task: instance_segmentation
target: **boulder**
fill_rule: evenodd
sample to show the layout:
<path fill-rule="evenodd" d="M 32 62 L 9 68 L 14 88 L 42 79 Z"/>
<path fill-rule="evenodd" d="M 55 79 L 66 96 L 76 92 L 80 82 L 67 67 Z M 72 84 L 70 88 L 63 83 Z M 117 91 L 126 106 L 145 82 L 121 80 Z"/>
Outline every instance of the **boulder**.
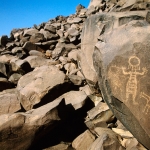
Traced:
<path fill-rule="evenodd" d="M 0 115 L 9 113 L 13 113 L 18 111 L 21 110 L 20 102 L 19 101 L 17 97 L 17 94 L 16 89 L 10 89 L 6 90 L 2 91 L 4 92 L 0 92 Z"/>
<path fill-rule="evenodd" d="M 129 23 L 121 26 L 111 32 L 105 34 L 101 37 L 102 41 L 99 41 L 96 45 L 95 50 L 93 56 L 94 65 L 99 79 L 99 85 L 104 98 L 107 103 L 116 116 L 123 124 L 138 140 L 140 142 L 146 147 L 150 150 L 150 126 L 149 122 L 150 118 L 150 106 L 149 89 L 150 81 L 149 77 L 150 73 L 149 63 L 150 47 L 149 43 L 150 37 L 150 28 L 149 24 L 145 21 L 133 21 Z M 122 38 L 121 42 L 117 42 Z"/>
<path fill-rule="evenodd" d="M 30 56 L 39 56 L 44 57 L 44 53 L 40 52 L 36 50 L 32 50 L 29 52 Z"/>
<path fill-rule="evenodd" d="M 57 69 L 56 67 L 52 66 L 43 66 L 38 68 L 37 68 L 33 71 L 27 74 L 20 78 L 20 79 L 18 82 L 17 88 L 20 101 L 25 110 L 29 110 L 33 108 L 33 106 L 39 103 L 46 94 L 53 90 L 53 92 L 59 89 L 59 85 L 63 85 L 65 82 L 65 78 L 66 78 L 65 74 Z"/>

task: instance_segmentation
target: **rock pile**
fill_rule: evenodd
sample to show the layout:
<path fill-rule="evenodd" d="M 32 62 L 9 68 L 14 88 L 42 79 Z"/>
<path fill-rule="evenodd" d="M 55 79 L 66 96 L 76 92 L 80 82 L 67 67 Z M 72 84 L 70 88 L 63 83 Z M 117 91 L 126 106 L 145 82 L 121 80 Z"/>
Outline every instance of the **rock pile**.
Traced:
<path fill-rule="evenodd" d="M 149 22 L 149 11 L 133 12 L 129 13 L 130 10 L 149 9 L 149 1 L 121 1 L 111 0 L 107 1 L 93 0 L 87 9 L 81 5 L 76 6 L 76 13 L 67 17 L 60 16 L 39 25 L 35 25 L 31 28 L 19 29 L 12 30 L 10 37 L 4 36 L 0 37 L 0 149 L 31 150 L 35 149 L 54 150 L 69 150 L 73 149 L 80 150 L 109 149 L 108 150 L 140 149 L 143 150 L 145 149 L 122 124 L 114 115 L 105 102 L 98 87 L 98 82 L 97 74 L 93 65 L 93 60 L 92 55 L 94 51 L 94 47 L 98 40 L 102 41 L 100 36 L 107 32 L 133 20 L 144 20 Z M 138 139 L 145 146 L 149 148 L 142 140 Z M 126 11 L 128 12 L 113 13 L 118 11 Z M 107 15 L 103 12 L 113 12 Z"/>

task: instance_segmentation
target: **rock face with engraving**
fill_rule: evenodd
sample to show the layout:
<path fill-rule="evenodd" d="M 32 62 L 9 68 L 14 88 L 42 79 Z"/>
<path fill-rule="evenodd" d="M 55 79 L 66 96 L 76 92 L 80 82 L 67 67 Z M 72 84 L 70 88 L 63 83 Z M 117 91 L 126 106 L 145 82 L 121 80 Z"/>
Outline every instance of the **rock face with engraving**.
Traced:
<path fill-rule="evenodd" d="M 150 73 L 150 65 L 149 67 L 150 60 L 149 55 L 150 57 L 150 43 L 149 45 L 150 37 L 150 28 L 149 24 L 145 21 L 133 21 L 129 23 L 121 26 L 106 34 L 104 34 L 100 41 L 96 44 L 95 50 L 93 56 L 93 58 L 95 69 L 98 75 L 99 85 L 105 100 L 114 113 L 120 121 L 124 124 L 126 128 L 130 130 L 133 135 L 144 145 L 150 150 L 150 123 L 149 125 L 150 119 L 150 77 L 149 79 Z"/>

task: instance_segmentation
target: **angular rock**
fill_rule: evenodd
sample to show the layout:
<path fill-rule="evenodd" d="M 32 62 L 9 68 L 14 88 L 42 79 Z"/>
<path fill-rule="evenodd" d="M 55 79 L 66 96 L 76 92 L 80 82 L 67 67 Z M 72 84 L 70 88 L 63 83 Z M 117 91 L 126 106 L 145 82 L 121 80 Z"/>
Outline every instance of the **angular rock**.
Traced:
<path fill-rule="evenodd" d="M 31 67 L 29 63 L 25 60 L 23 60 L 15 58 L 16 59 L 12 59 L 10 62 L 11 71 L 14 72 L 21 72 L 19 73 L 23 74 L 27 73 L 31 71 Z"/>
<path fill-rule="evenodd" d="M 44 53 L 40 52 L 36 50 L 32 50 L 29 52 L 30 56 L 39 56 L 44 57 Z"/>
<path fill-rule="evenodd" d="M 17 97 L 17 94 L 16 89 L 9 89 L 7 90 L 6 90 L 2 92 L 0 92 L 0 115 L 9 113 L 13 113 L 19 111 L 21 108 L 20 103 Z"/>
<path fill-rule="evenodd" d="M 3 77 L 7 77 L 7 72 L 6 74 L 7 66 L 6 65 L 8 64 L 2 63 L 0 61 L 0 76 Z"/>
<path fill-rule="evenodd" d="M 16 47 L 14 48 L 13 48 L 11 52 L 13 53 L 11 54 L 16 54 L 16 53 L 24 51 L 23 50 L 23 48 L 21 47 Z"/>
<path fill-rule="evenodd" d="M 16 57 L 11 55 L 3 55 L 1 56 L 0 57 L 0 62 L 3 63 L 9 63 L 12 59 L 16 59 Z"/>
<path fill-rule="evenodd" d="M 93 134 L 88 130 L 86 130 L 86 131 L 77 137 L 72 143 L 72 147 L 77 150 L 88 150 L 88 149 L 93 142 L 94 142 L 95 138 Z"/>
<path fill-rule="evenodd" d="M 24 32 L 23 36 L 30 36 L 34 34 L 40 32 L 36 29 L 31 29 L 33 28 L 24 30 Z"/>
<path fill-rule="evenodd" d="M 33 68 L 40 67 L 44 65 L 48 65 L 50 63 L 48 62 L 52 62 L 48 60 L 43 57 L 39 56 L 29 56 L 23 60 L 27 61 L 30 65 L 32 69 Z"/>
<path fill-rule="evenodd" d="M 75 23 L 79 23 L 82 22 L 82 19 L 78 17 L 74 18 L 69 18 L 67 19 L 67 23 L 71 24 Z"/>
<path fill-rule="evenodd" d="M 14 84 L 17 85 L 18 81 L 22 76 L 21 74 L 15 73 L 11 75 L 8 80 L 9 81 Z"/>
<path fill-rule="evenodd" d="M 149 52 L 150 44 L 149 46 L 150 34 L 150 28 L 149 24 L 145 21 L 133 21 L 128 24 L 123 25 L 112 31 L 107 34 L 103 35 L 102 42 L 97 42 L 93 58 L 94 62 L 95 68 L 98 74 L 100 86 L 104 98 L 109 106 L 113 111 L 115 115 L 132 134 L 146 147 L 150 150 L 150 126 L 149 122 L 150 118 L 150 111 L 149 86 L 150 82 L 149 77 Z M 124 39 L 118 44 L 119 39 L 115 36 L 119 34 L 119 38 Z M 128 35 L 132 35 L 131 37 Z"/>
<path fill-rule="evenodd" d="M 32 36 L 30 37 L 30 41 L 31 43 L 35 43 L 39 42 L 44 41 L 44 35 L 41 33 L 36 33 L 32 34 Z"/>
<path fill-rule="evenodd" d="M 43 52 L 44 50 L 40 48 L 40 47 L 35 44 L 30 42 L 26 42 L 23 46 L 23 49 L 28 50 L 26 51 L 35 50 Z"/>
<path fill-rule="evenodd" d="M 123 147 L 118 139 L 117 134 L 116 134 L 111 130 L 107 128 L 96 128 L 95 131 L 99 136 L 93 143 L 89 148 L 88 150 L 102 149 L 113 150 L 125 150 L 125 148 Z"/>
<path fill-rule="evenodd" d="M 71 82 L 75 85 L 81 85 L 82 83 L 82 78 L 80 76 L 74 75 L 70 75 L 68 76 Z"/>
<path fill-rule="evenodd" d="M 46 24 L 44 28 L 44 29 L 53 33 L 56 33 L 56 28 L 54 26 Z"/>
<path fill-rule="evenodd" d="M 8 36 L 4 35 L 0 37 L 0 46 L 6 46 L 6 45 L 8 41 Z"/>
<path fill-rule="evenodd" d="M 58 38 L 58 35 L 51 33 L 48 31 L 43 30 L 45 29 L 41 29 L 40 32 L 41 33 L 43 34 L 46 40 L 54 40 Z"/>
<path fill-rule="evenodd" d="M 33 106 L 37 104 L 41 101 L 44 96 L 52 90 L 54 91 L 54 88 L 56 91 L 56 86 L 58 89 L 58 86 L 64 84 L 65 82 L 65 78 L 66 78 L 65 74 L 57 69 L 56 67 L 52 66 L 43 66 L 38 68 L 37 68 L 33 71 L 23 76 L 18 82 L 17 88 L 19 96 L 19 99 L 21 103 L 25 110 L 29 110 L 33 108 Z"/>

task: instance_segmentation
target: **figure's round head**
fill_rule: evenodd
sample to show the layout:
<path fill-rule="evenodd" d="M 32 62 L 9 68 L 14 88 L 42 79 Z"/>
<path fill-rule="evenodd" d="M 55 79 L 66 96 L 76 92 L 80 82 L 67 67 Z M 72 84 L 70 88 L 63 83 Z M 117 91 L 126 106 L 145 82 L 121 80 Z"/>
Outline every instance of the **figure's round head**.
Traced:
<path fill-rule="evenodd" d="M 140 59 L 139 58 L 135 56 L 132 56 L 130 57 L 128 62 L 131 67 L 138 67 L 140 64 Z"/>

